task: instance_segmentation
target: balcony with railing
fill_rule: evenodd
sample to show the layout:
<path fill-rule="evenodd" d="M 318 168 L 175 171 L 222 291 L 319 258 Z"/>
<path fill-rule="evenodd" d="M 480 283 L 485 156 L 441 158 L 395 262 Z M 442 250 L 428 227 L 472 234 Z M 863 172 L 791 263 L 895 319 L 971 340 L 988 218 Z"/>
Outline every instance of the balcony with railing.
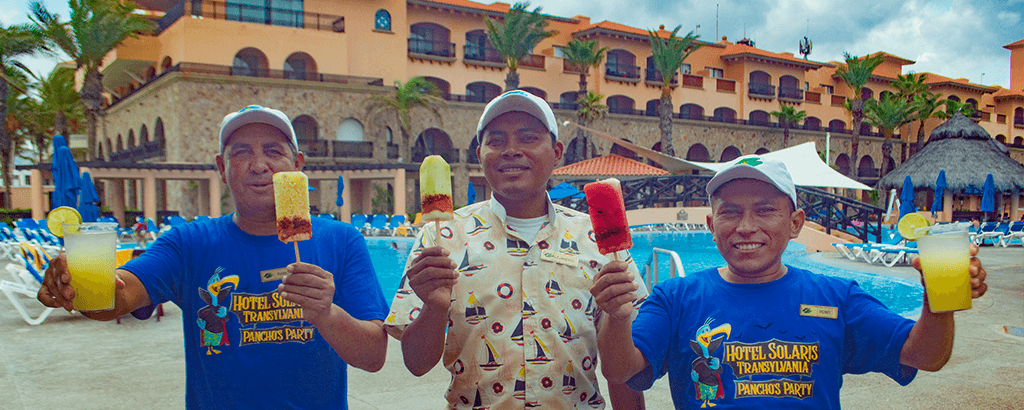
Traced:
<path fill-rule="evenodd" d="M 684 87 L 690 87 L 694 88 L 703 89 L 703 77 L 687 74 L 682 74 L 682 79 L 683 77 L 682 83 Z"/>
<path fill-rule="evenodd" d="M 802 89 L 793 87 L 786 87 L 780 86 L 778 96 L 780 100 L 794 102 L 802 102 L 804 99 L 804 92 Z"/>
<path fill-rule="evenodd" d="M 805 94 L 805 101 L 820 104 L 821 102 L 821 93 L 809 91 L 807 91 L 803 94 Z"/>
<path fill-rule="evenodd" d="M 581 69 L 578 65 L 573 64 L 568 60 L 563 58 L 563 73 L 579 74 L 583 73 Z"/>
<path fill-rule="evenodd" d="M 546 59 L 544 55 L 536 54 L 530 54 L 519 60 L 519 66 L 525 68 L 540 70 L 545 70 Z"/>
<path fill-rule="evenodd" d="M 429 153 L 421 147 L 417 147 L 413 149 L 412 156 L 412 162 L 422 162 L 425 157 L 431 155 L 439 155 L 449 163 L 456 163 L 460 162 L 459 149 L 443 150 L 435 150 Z"/>
<path fill-rule="evenodd" d="M 142 144 L 109 154 L 109 160 L 112 162 L 140 162 L 147 159 L 165 156 L 165 141 L 161 138 L 160 140 L 150 141 Z"/>
<path fill-rule="evenodd" d="M 1015 116 L 1014 119 L 1014 127 L 1017 128 L 1024 128 L 1024 116 Z"/>
<path fill-rule="evenodd" d="M 446 41 L 418 38 L 408 38 L 408 52 L 410 57 L 438 61 L 451 62 L 455 62 L 455 43 Z"/>
<path fill-rule="evenodd" d="M 332 149 L 331 157 L 336 158 L 373 158 L 373 141 L 331 141 Z"/>
<path fill-rule="evenodd" d="M 647 68 L 645 72 L 646 75 L 645 80 L 646 84 L 659 87 L 664 85 L 664 82 L 662 74 L 659 70 L 652 68 Z M 671 81 L 670 86 L 675 87 L 679 84 L 677 75 L 673 74 Z"/>
<path fill-rule="evenodd" d="M 881 173 L 881 169 L 877 168 L 859 167 L 857 170 L 858 177 L 864 179 L 875 179 L 879 178 Z"/>
<path fill-rule="evenodd" d="M 842 106 L 845 104 L 846 98 L 845 96 L 833 95 L 831 95 L 831 105 L 834 106 Z"/>
<path fill-rule="evenodd" d="M 466 44 L 464 47 L 464 51 L 463 60 L 468 64 L 478 65 L 492 67 L 504 67 L 505 63 L 499 52 L 494 47 L 481 47 L 476 44 Z"/>
<path fill-rule="evenodd" d="M 775 86 L 770 84 L 756 83 L 748 83 L 748 93 L 752 98 L 756 98 L 775 99 Z"/>
<path fill-rule="evenodd" d="M 621 64 L 606 64 L 606 77 L 608 80 L 612 80 L 633 83 L 638 83 L 640 80 L 640 67 L 635 65 Z"/>
<path fill-rule="evenodd" d="M 335 15 L 306 12 L 299 10 L 263 7 L 245 4 L 198 0 L 179 1 L 161 18 L 157 22 L 157 29 L 154 34 L 158 35 L 185 15 L 204 18 L 244 22 L 249 23 L 337 32 L 342 34 L 345 30 L 344 17 Z"/>
<path fill-rule="evenodd" d="M 716 90 L 720 92 L 725 92 L 736 93 L 736 81 L 728 79 L 720 78 L 716 78 L 717 83 L 716 86 Z"/>

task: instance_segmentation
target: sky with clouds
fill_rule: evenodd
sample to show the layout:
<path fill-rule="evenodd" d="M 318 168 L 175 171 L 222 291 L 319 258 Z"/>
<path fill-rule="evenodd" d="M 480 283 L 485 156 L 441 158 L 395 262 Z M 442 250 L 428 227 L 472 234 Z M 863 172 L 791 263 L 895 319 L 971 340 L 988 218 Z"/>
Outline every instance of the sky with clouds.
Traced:
<path fill-rule="evenodd" d="M 860 0 L 855 7 L 845 0 L 724 0 L 720 1 L 674 0 L 531 0 L 531 6 L 541 6 L 546 13 L 567 18 L 581 14 L 591 17 L 592 23 L 607 20 L 643 29 L 656 28 L 663 23 L 669 30 L 681 24 L 681 32 L 696 30 L 703 40 L 714 41 L 724 35 L 732 41 L 747 37 L 755 41 L 757 47 L 769 51 L 798 53 L 798 43 L 806 35 L 815 45 L 809 59 L 820 61 L 842 60 L 844 51 L 858 56 L 883 51 L 917 62 L 904 68 L 904 72 L 931 72 L 951 78 L 965 78 L 975 83 L 1009 87 L 1009 51 L 1001 46 L 1024 39 L 1024 0 Z M 5 26 L 27 22 L 28 0 L 0 0 L 0 20 Z M 56 62 L 53 58 L 38 57 L 24 60 L 30 68 L 40 73 L 47 73 Z M 42 0 L 51 11 L 67 17 L 67 1 Z"/>

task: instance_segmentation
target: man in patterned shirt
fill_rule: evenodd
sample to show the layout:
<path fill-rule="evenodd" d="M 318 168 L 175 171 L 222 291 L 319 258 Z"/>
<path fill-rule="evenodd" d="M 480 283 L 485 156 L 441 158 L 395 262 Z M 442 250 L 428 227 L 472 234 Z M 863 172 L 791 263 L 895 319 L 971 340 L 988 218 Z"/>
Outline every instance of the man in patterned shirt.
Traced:
<path fill-rule="evenodd" d="M 551 203 L 546 191 L 549 176 L 562 159 L 563 147 L 557 140 L 557 123 L 546 101 L 522 91 L 510 91 L 489 102 L 478 124 L 478 156 L 489 184 L 493 189 L 492 199 L 459 209 L 453 221 L 441 222 L 439 238 L 433 226 L 428 224 L 417 239 L 384 327 L 390 334 L 401 341 L 406 368 L 419 377 L 441 362 L 454 375 L 446 395 L 450 408 L 476 408 L 509 409 L 541 406 L 560 409 L 605 407 L 605 396 L 599 391 L 597 376 L 597 307 L 589 290 L 600 271 L 632 274 L 636 307 L 648 294 L 629 252 L 620 252 L 619 261 L 598 252 L 589 216 Z M 643 395 L 622 385 L 611 385 L 609 399 L 615 408 L 643 408 Z"/>

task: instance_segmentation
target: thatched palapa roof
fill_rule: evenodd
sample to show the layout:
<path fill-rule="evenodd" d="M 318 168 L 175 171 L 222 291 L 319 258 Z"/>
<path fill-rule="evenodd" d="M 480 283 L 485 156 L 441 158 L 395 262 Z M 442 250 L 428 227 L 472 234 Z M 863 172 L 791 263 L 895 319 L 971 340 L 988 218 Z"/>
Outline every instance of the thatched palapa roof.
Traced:
<path fill-rule="evenodd" d="M 970 187 L 981 191 L 988 173 L 992 173 L 997 191 L 1011 191 L 1015 187 L 1024 189 L 1024 165 L 1010 158 L 1006 147 L 994 139 L 980 126 L 961 114 L 958 114 L 933 130 L 924 148 L 878 181 L 877 189 L 901 188 L 905 177 L 910 176 L 915 187 L 925 187 L 934 188 L 939 171 L 945 170 L 948 189 L 955 192 L 962 191 Z"/>

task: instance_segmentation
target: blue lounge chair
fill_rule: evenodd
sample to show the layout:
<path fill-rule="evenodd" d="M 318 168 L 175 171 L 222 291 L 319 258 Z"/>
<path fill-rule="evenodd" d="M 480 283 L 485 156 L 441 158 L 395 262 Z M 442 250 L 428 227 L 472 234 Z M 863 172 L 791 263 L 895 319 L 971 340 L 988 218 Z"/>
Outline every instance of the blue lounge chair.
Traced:
<path fill-rule="evenodd" d="M 406 215 L 392 215 L 388 224 L 386 228 L 388 230 L 388 234 L 394 236 L 396 229 L 404 224 L 406 220 Z"/>
<path fill-rule="evenodd" d="M 881 247 L 875 248 L 870 251 L 875 262 L 879 262 L 888 267 L 892 267 L 901 262 L 905 263 L 909 265 L 914 257 L 918 255 L 918 249 L 904 246 L 893 246 L 891 247 Z"/>
<path fill-rule="evenodd" d="M 386 229 L 386 225 L 388 220 L 388 216 L 383 214 L 376 214 L 371 221 L 369 231 L 372 236 L 379 236 L 383 235 Z"/>
<path fill-rule="evenodd" d="M 10 263 L 7 268 L 15 281 L 0 280 L 0 292 L 6 296 L 28 325 L 39 325 L 56 309 L 45 307 L 37 316 L 28 312 L 29 305 L 35 306 L 38 302 L 36 296 L 43 280 L 39 267 L 35 262 L 30 262 L 25 256 L 33 254 L 27 250 L 17 256 L 24 262 L 24 268 Z M 37 254 L 32 256 L 41 259 Z M 41 268 L 45 270 L 45 265 Z"/>
<path fill-rule="evenodd" d="M 322 213 L 318 216 L 321 218 L 333 220 L 335 220 L 333 214 L 326 213 Z"/>
<path fill-rule="evenodd" d="M 986 240 L 992 239 L 994 245 L 999 237 L 1006 233 L 998 229 L 1000 225 L 999 222 L 984 222 L 979 228 L 978 232 L 970 236 L 970 241 L 979 246 L 984 244 Z"/>
<path fill-rule="evenodd" d="M 1024 221 L 1015 221 L 1010 223 L 1006 233 L 998 238 L 998 244 L 1005 248 L 1014 240 L 1016 240 L 1020 243 L 1024 242 Z"/>
<path fill-rule="evenodd" d="M 367 222 L 367 215 L 357 214 L 353 214 L 351 217 L 351 224 L 358 230 L 363 231 Z"/>

